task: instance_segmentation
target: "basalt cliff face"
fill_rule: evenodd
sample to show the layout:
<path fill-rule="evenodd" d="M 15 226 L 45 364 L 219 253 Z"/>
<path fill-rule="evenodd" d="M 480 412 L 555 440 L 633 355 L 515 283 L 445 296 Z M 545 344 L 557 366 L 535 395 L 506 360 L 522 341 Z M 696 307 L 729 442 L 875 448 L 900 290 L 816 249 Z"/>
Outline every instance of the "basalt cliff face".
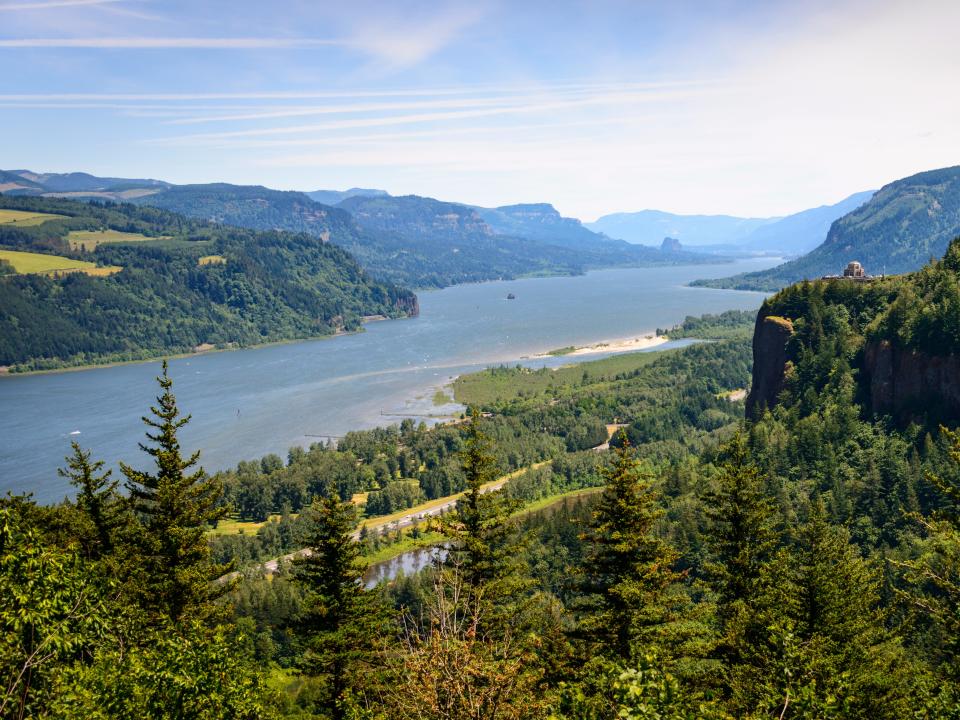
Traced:
<path fill-rule="evenodd" d="M 788 367 L 788 343 L 793 334 L 793 325 L 790 319 L 761 312 L 758 316 L 755 328 L 753 343 L 753 368 L 751 389 L 746 402 L 747 417 L 755 418 L 760 415 L 764 409 L 773 407 L 784 388 Z"/>
<path fill-rule="evenodd" d="M 876 414 L 892 416 L 902 422 L 929 417 L 941 419 L 960 417 L 960 356 L 952 355 L 937 356 L 897 347 L 885 340 L 867 342 L 863 357 L 863 372 L 868 386 L 871 409 Z"/>
<path fill-rule="evenodd" d="M 898 347 L 887 340 L 872 340 L 867 342 L 856 360 L 860 376 L 863 402 L 869 412 L 876 415 L 890 415 L 899 423 L 949 420 L 960 417 L 960 355 L 934 355 Z M 747 398 L 746 409 L 748 418 L 757 418 L 765 409 L 773 407 L 784 388 L 791 366 L 789 342 L 793 334 L 793 325 L 790 319 L 772 315 L 761 315 L 757 319 L 753 342 L 754 361 L 751 390 Z"/>

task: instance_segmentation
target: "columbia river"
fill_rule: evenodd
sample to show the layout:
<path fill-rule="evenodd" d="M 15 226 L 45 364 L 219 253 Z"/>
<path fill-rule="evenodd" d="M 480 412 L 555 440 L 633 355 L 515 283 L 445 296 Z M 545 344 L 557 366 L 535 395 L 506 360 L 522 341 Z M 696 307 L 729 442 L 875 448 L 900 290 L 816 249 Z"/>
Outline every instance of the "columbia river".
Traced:
<path fill-rule="evenodd" d="M 770 267 L 779 260 L 761 257 L 731 264 L 603 270 L 576 277 L 539 278 L 465 285 L 421 293 L 419 318 L 371 323 L 359 334 L 175 359 L 169 362 L 179 406 L 194 417 L 182 434 L 184 448 L 201 450 L 202 465 L 212 471 L 273 452 L 285 455 L 289 446 L 309 444 L 350 431 L 398 422 L 404 416 L 431 421 L 430 416 L 457 411 L 457 406 L 435 406 L 434 393 L 459 374 L 502 363 L 553 367 L 571 362 L 567 357 L 532 358 L 538 353 L 572 345 L 585 346 L 609 340 L 641 336 L 678 323 L 688 315 L 757 308 L 765 295 L 758 293 L 685 287 L 694 278 L 723 276 Z M 141 467 L 147 458 L 137 447 L 145 429 L 140 420 L 156 396 L 159 361 L 70 372 L 0 378 L 0 492 L 31 492 L 39 502 L 55 502 L 72 493 L 68 485 L 57 473 L 73 439 L 112 466 L 118 459 Z M 605 356 L 600 353 L 576 357 L 577 362 Z"/>

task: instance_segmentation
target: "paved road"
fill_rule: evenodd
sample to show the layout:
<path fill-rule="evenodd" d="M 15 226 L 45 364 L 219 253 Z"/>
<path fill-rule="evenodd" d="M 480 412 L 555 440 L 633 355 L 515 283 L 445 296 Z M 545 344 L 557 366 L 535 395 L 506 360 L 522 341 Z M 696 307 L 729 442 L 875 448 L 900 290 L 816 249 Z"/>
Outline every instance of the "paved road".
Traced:
<path fill-rule="evenodd" d="M 392 520 L 374 520 L 366 525 L 368 531 L 374 531 L 389 527 L 390 529 L 395 530 L 408 527 L 419 521 L 440 515 L 443 512 L 454 507 L 463 494 L 459 494 L 449 498 L 443 503 L 421 511 L 413 509 L 411 513 Z M 266 574 L 275 573 L 282 562 L 289 562 L 299 557 L 307 556 L 311 553 L 310 548 L 306 548 L 268 561 L 260 565 L 260 570 Z M 542 466 L 545 463 L 538 463 L 532 466 L 510 474 L 485 487 L 483 493 L 500 490 L 507 482 L 518 474 L 527 470 Z M 358 529 L 353 535 L 354 540 L 359 540 L 360 532 Z M 240 573 L 231 573 L 228 578 L 238 575 Z"/>

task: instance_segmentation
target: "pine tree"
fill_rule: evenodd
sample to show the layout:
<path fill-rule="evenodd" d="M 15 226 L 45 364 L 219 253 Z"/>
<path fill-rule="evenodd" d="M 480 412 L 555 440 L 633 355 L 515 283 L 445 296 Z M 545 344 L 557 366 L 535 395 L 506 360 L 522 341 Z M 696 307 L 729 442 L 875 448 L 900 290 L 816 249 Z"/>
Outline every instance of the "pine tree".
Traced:
<path fill-rule="evenodd" d="M 296 628 L 304 647 L 300 666 L 303 673 L 318 679 L 322 688 L 321 707 L 334 720 L 345 718 L 348 703 L 371 685 L 370 669 L 376 660 L 376 643 L 385 617 L 374 596 L 364 588 L 363 577 L 366 567 L 360 557 L 360 548 L 353 536 L 357 520 L 355 507 L 333 495 L 315 502 L 311 510 L 311 527 L 306 542 L 311 551 L 296 560 L 294 577 L 307 594 Z"/>
<path fill-rule="evenodd" d="M 123 523 L 120 497 L 116 491 L 119 481 L 111 479 L 112 470 L 102 472 L 104 461 L 91 461 L 91 452 L 83 450 L 77 442 L 71 442 L 73 454 L 66 457 L 67 467 L 58 469 L 58 474 L 67 479 L 80 491 L 76 499 L 76 506 L 90 522 L 93 529 L 93 537 L 87 545 L 88 555 L 93 559 L 98 559 L 111 553 L 115 544 L 115 534 Z"/>
<path fill-rule="evenodd" d="M 141 471 L 121 463 L 132 506 L 139 523 L 136 552 L 142 567 L 141 599 L 145 607 L 177 622 L 189 611 L 208 612 L 210 601 L 229 590 L 228 584 L 213 585 L 212 581 L 229 571 L 229 566 L 211 562 L 206 530 L 226 514 L 226 508 L 219 505 L 222 488 L 198 466 L 199 451 L 184 459 L 177 434 L 190 419 L 189 415 L 181 416 L 173 393 L 167 365 L 164 360 L 161 376 L 157 378 L 162 392 L 157 398 L 157 406 L 151 407 L 152 417 L 142 417 L 149 429 L 146 434 L 150 444 L 141 443 L 139 447 L 155 461 L 155 472 Z"/>
<path fill-rule="evenodd" d="M 627 664 L 656 645 L 658 632 L 671 620 L 672 610 L 668 589 L 683 576 L 673 570 L 678 555 L 667 543 L 655 534 L 654 525 L 662 515 L 650 476 L 643 473 L 625 434 L 621 433 L 613 462 L 603 470 L 606 485 L 594 511 L 590 527 L 581 537 L 587 547 L 581 588 L 588 597 L 579 624 L 578 635 L 599 643 L 607 654 Z"/>

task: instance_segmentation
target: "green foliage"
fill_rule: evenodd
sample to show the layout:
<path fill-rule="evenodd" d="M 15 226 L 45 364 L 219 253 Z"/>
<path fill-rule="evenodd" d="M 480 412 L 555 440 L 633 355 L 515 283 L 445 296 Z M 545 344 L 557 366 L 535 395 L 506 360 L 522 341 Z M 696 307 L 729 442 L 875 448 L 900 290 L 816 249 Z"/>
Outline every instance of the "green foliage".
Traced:
<path fill-rule="evenodd" d="M 237 638 L 223 628 L 211 632 L 195 622 L 177 628 L 161 627 L 148 633 L 132 648 L 117 646 L 98 650 L 89 663 L 76 663 L 58 678 L 56 696 L 49 709 L 50 717 L 105 720 L 112 718 L 148 718 L 178 720 L 250 720 L 272 717 L 271 704 L 262 679 L 248 665 L 245 658 L 237 652 Z"/>
<path fill-rule="evenodd" d="M 0 684 L 0 718 L 21 718 L 41 715 L 56 694 L 55 686 L 59 674 L 78 658 L 86 655 L 105 631 L 104 601 L 78 554 L 70 550 L 46 546 L 31 527 L 12 508 L 0 508 Z"/>
<path fill-rule="evenodd" d="M 730 310 L 719 314 L 707 314 L 699 317 L 687 316 L 681 324 L 668 330 L 657 329 L 657 335 L 667 335 L 670 339 L 691 338 L 720 340 L 721 339 L 746 338 L 752 336 L 753 327 L 756 320 L 756 311 Z"/>

